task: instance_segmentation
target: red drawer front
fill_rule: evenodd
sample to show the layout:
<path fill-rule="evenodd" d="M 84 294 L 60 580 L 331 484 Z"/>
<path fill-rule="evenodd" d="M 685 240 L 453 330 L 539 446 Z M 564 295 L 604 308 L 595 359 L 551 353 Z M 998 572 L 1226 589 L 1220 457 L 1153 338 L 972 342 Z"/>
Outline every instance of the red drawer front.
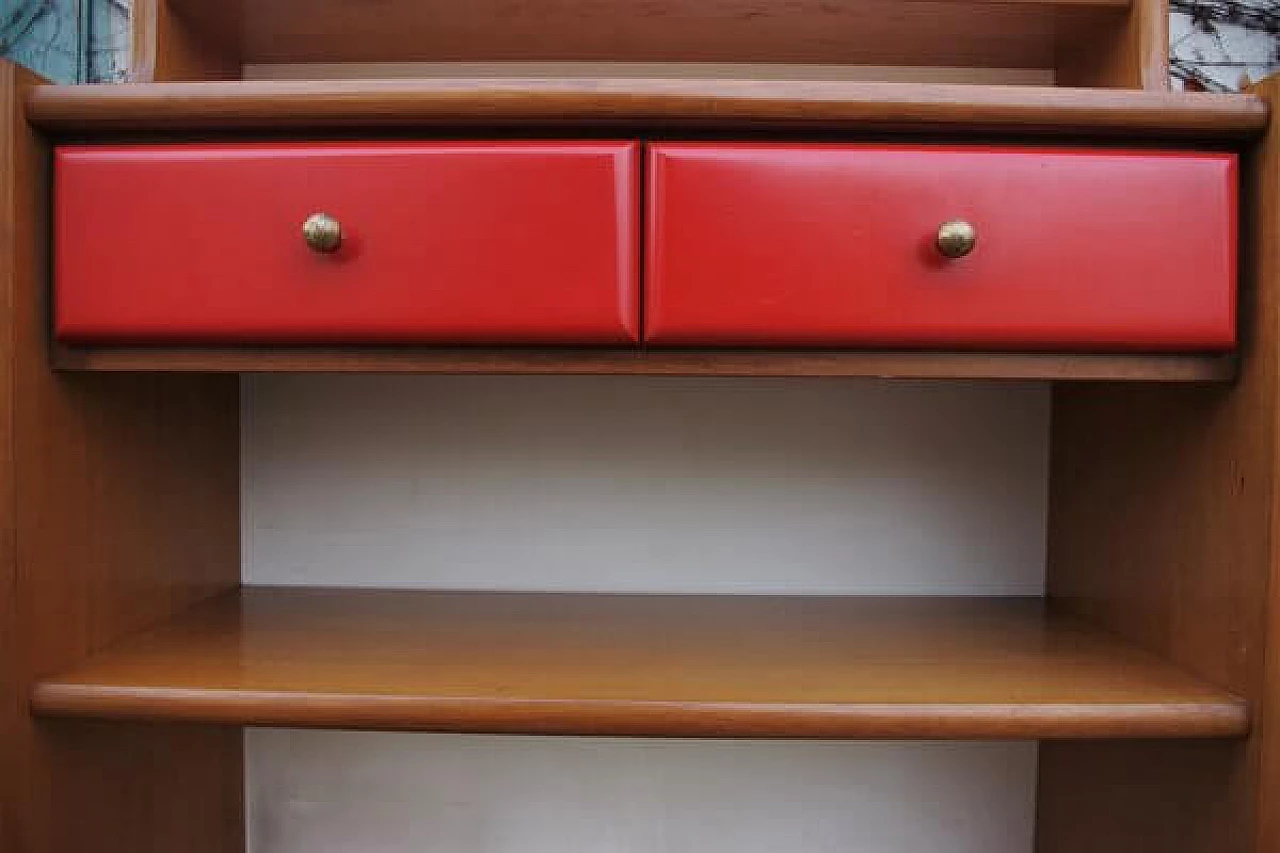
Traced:
<path fill-rule="evenodd" d="M 870 145 L 764 145 L 670 144 L 651 149 L 646 339 L 653 344 L 1116 350 L 1216 350 L 1235 343 L 1236 160 L 1229 154 Z M 940 223 L 963 219 L 976 228 L 976 247 L 966 256 L 947 260 L 935 246 Z"/>
<path fill-rule="evenodd" d="M 163 343 L 621 343 L 638 338 L 638 154 L 632 143 L 433 143 L 66 146 L 56 153 L 55 229 L 56 333 L 65 342 Z M 310 249 L 301 234 L 304 221 L 315 212 L 326 212 L 341 223 L 342 244 L 331 254 Z"/>

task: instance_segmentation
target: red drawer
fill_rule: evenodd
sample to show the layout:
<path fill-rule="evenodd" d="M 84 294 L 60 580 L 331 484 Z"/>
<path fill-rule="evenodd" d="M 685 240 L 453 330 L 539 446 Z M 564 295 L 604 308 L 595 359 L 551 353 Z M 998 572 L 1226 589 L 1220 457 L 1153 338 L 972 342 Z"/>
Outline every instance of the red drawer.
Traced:
<path fill-rule="evenodd" d="M 637 247 L 638 179 L 637 147 L 630 143 L 361 143 L 114 146 L 66 146 L 56 153 L 55 230 L 56 334 L 67 342 L 163 343 L 618 343 L 638 339 Z M 318 251 L 303 240 L 303 222 L 320 211 L 339 222 L 341 242 L 335 251 Z"/>
<path fill-rule="evenodd" d="M 1235 343 L 1236 161 L 1232 154 L 877 145 L 777 145 L 667 144 L 651 148 L 645 339 L 654 344 L 1110 350 L 1220 350 Z M 939 226 L 950 221 L 968 222 L 977 238 L 970 254 L 946 258 L 936 245 Z"/>

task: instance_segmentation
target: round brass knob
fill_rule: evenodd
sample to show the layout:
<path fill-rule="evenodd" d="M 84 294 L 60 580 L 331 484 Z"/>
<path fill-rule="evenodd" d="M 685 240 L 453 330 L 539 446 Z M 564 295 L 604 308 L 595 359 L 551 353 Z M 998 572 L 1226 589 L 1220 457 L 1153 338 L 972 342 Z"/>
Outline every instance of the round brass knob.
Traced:
<path fill-rule="evenodd" d="M 337 219 L 323 212 L 317 212 L 308 217 L 302 225 L 302 233 L 307 246 L 314 251 L 324 253 L 330 253 L 336 251 L 341 244 L 342 237 L 341 226 Z"/>
<path fill-rule="evenodd" d="M 962 258 L 972 252 L 976 245 L 977 236 L 976 228 L 970 223 L 962 220 L 953 220 L 945 222 L 939 226 L 936 237 L 936 246 L 941 255 L 950 259 Z"/>

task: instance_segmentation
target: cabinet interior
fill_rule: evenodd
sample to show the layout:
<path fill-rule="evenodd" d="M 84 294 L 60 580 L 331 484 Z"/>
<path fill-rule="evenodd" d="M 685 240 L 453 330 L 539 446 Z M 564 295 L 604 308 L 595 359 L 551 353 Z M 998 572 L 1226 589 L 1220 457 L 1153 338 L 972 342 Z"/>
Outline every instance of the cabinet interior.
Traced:
<path fill-rule="evenodd" d="M 140 4 L 134 67 L 147 79 L 252 79 L 281 76 L 347 77 L 429 75 L 469 78 L 511 73 L 503 66 L 512 62 L 539 77 L 587 72 L 589 76 L 732 77 L 740 79 L 859 79 L 1112 86 L 1164 86 L 1156 77 L 1163 62 L 1155 57 L 1167 39 L 1162 3 L 1139 0 L 849 0 L 763 4 L 739 0 L 665 0 L 651 4 L 620 0 L 584 4 L 554 0 L 479 0 L 463 4 L 396 0 L 380 3 L 375 15 L 341 2 L 303 3 L 290 0 L 256 3 L 203 0 L 145 0 Z M 1132 79 L 1126 67 L 1135 54 L 1152 50 L 1151 66 Z"/>
<path fill-rule="evenodd" d="M 1055 512 L 1093 513 L 1089 479 L 1169 452 L 1194 456 L 1212 420 L 1226 416 L 1230 388 L 1112 386 L 1113 400 L 1145 401 L 1158 421 L 1181 412 L 1144 459 L 1086 432 L 1124 427 L 1102 388 L 1001 383 L 891 383 L 845 379 L 261 376 L 240 379 L 238 437 L 243 462 L 230 485 L 241 491 L 242 583 L 285 584 L 283 612 L 256 604 L 222 625 L 224 641 L 241 644 L 239 672 L 261 670 L 274 695 L 204 693 L 224 676 L 201 655 L 202 606 L 40 684 L 35 701 L 61 725 L 114 738 L 102 725 L 63 717 L 167 721 L 313 727 L 700 737 L 777 735 L 766 719 L 730 711 L 730 722 L 676 708 L 647 720 L 625 708 L 590 707 L 576 716 L 477 706 L 417 716 L 399 698 L 390 718 L 367 701 L 370 688 L 412 696 L 410 672 L 394 674 L 396 623 L 427 653 L 434 619 L 415 615 L 414 594 L 387 593 L 378 605 L 396 610 L 344 635 L 359 611 L 339 592 L 330 627 L 302 625 L 286 612 L 314 586 L 421 587 L 694 593 L 950 594 L 950 599 L 916 598 L 927 618 L 878 621 L 889 633 L 855 654 L 918 702 L 832 728 L 786 715 L 788 733 L 845 739 L 944 738 L 937 744 L 844 744 L 836 754 L 913 774 L 949 810 L 960 788 L 938 781 L 967 767 L 973 789 L 995 798 L 965 839 L 1014 851 L 1031 849 L 1017 830 L 1036 797 L 1037 831 L 1076 824 L 1082 803 L 1070 779 L 1079 762 L 1116 761 L 1108 796 L 1127 804 L 1114 821 L 1179 802 L 1188 832 L 1235 802 L 1226 781 L 1245 758 L 1240 717 L 1222 680 L 1248 666 L 1206 626 L 1198 637 L 1162 633 L 1173 612 L 1151 613 L 1149 637 L 1110 634 L 1088 598 L 1052 600 L 1053 589 L 1136 581 L 1134 565 L 1088 576 L 1102 542 L 1061 543 L 1073 531 Z M 497 606 L 498 619 L 462 619 L 446 604 L 469 673 L 485 656 L 514 677 L 558 663 L 551 682 L 578 685 L 594 659 L 627 691 L 641 682 L 647 647 L 660 650 L 659 663 L 698 681 L 698 659 L 721 673 L 741 653 L 757 664 L 789 647 L 803 655 L 784 671 L 837 661 L 849 640 L 830 642 L 809 618 L 779 620 L 769 597 L 748 596 L 746 616 L 722 618 L 684 598 L 687 621 L 611 618 L 617 599 L 562 598 L 533 617 L 481 592 L 477 607 Z M 501 815 L 509 802 L 499 781 L 520 770 L 529 750 L 568 765 L 579 783 L 606 786 L 581 761 L 628 760 L 607 742 L 389 742 L 382 736 L 266 729 L 247 737 L 251 823 L 265 849 L 297 849 L 334 818 L 297 810 L 308 795 L 353 820 L 332 822 L 338 837 L 386 840 L 421 824 L 386 806 L 402 823 L 376 824 L 368 798 L 341 785 L 341 773 L 363 773 L 374 791 L 396 779 L 411 790 L 431 782 L 410 763 L 488 756 L 465 795 L 475 814 Z M 1129 601 L 1206 585 L 1226 624 L 1257 618 L 1238 556 L 1225 555 L 1241 587 L 1225 594 L 1214 582 L 1222 567 L 1184 540 Z M 999 624 L 982 610 L 1047 590 L 1055 612 L 1085 627 L 1057 669 L 1020 656 L 1048 640 L 1034 624 L 988 635 L 966 661 L 965 638 Z M 723 754 L 715 744 L 659 740 L 652 763 L 679 749 L 714 766 L 737 759 L 792 769 L 778 790 L 813 784 L 810 746 L 747 744 Z M 1138 548 L 1197 528 L 1169 526 L 1134 512 L 1198 512 L 1198 499 L 1170 492 L 1153 496 L 1115 495 L 1087 524 L 1126 523 Z M 796 540 L 805 532 L 827 537 L 825 556 L 862 553 L 858 568 L 843 575 L 804 550 L 745 560 L 726 535 L 735 512 L 755 512 L 745 550 L 763 552 L 771 513 Z M 566 515 L 558 531 L 537 530 L 560 511 L 610 503 L 615 514 L 633 513 L 633 522 L 584 544 Z M 967 720 L 940 711 L 948 688 L 987 703 L 1004 664 L 1022 694 L 1015 707 L 994 704 Z M 1028 698 L 1026 679 L 1043 678 L 1070 703 L 1111 690 L 1120 696 L 1081 715 Z M 697 559 L 645 557 L 640 532 L 657 527 Z M 748 803 L 760 793 L 709 770 L 720 796 Z M 529 844 L 571 839 L 585 827 L 530 829 Z M 943 657 L 912 686 L 901 675 L 957 648 L 964 675 Z M 889 843 L 935 844 L 886 819 Z M 1161 641 L 1196 640 L 1199 671 Z M 629 628 L 630 657 L 610 658 L 615 624 Z M 811 517 L 824 503 L 848 514 L 856 529 Z M 720 522 L 692 514 L 723 489 Z M 883 616 L 893 601 L 854 597 L 848 602 Z M 290 699 L 289 673 L 320 678 Z M 1156 422 L 1134 423 L 1130 440 L 1148 442 Z M 594 633 L 590 642 L 574 625 L 573 600 Z M 1081 451 L 1107 460 L 1107 470 L 1088 472 Z M 773 680 L 756 695 L 770 704 L 783 695 Z M 759 670 L 747 669 L 737 689 L 757 689 Z M 527 558 L 511 522 L 525 515 Z M 822 832 L 850 832 L 846 823 L 828 816 Z M 452 843 L 460 824 L 444 823 L 442 843 Z M 1222 517 L 1248 525 L 1239 503 Z M 483 556 L 464 572 L 468 543 Z M 358 682 L 347 687 L 325 679 L 343 672 Z M 1186 572 L 1176 591 L 1162 572 Z M 597 808 L 617 810 L 601 786 Z M 354 686 L 355 703 L 343 707 L 339 694 Z M 675 816 L 676 838 L 693 830 Z M 1213 465 L 1189 467 L 1215 480 Z M 478 527 L 449 530 L 471 516 Z M 1025 739 L 1044 738 L 1036 756 Z"/>

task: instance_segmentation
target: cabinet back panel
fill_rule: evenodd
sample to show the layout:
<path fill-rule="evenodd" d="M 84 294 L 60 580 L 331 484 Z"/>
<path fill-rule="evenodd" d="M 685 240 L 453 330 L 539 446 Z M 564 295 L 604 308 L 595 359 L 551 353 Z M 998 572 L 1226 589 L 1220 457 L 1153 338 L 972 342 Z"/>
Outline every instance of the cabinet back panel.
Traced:
<path fill-rule="evenodd" d="M 248 733 L 250 853 L 562 853 L 569 850 L 597 853 L 778 853 L 1029 853 L 1031 846 L 1036 747 L 1033 743 L 873 743 L 702 741 L 509 737 L 253 730 Z"/>
<path fill-rule="evenodd" d="M 1036 385 L 877 382 L 860 380 L 688 379 L 653 377 L 398 377 L 246 376 L 243 389 L 244 578 L 247 583 L 423 588 L 696 593 L 1037 595 L 1043 592 L 1047 469 L 1048 390 Z"/>

